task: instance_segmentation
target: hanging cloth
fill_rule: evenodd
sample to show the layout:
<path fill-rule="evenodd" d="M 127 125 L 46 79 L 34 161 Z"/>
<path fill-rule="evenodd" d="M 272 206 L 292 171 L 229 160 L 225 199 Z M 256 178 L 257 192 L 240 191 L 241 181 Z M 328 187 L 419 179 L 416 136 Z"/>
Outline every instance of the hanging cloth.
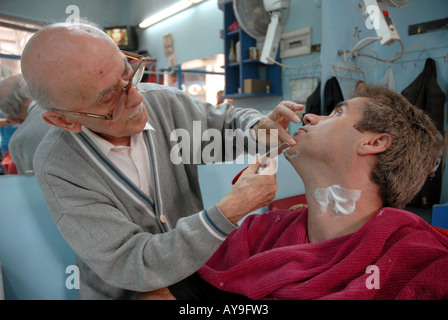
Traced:
<path fill-rule="evenodd" d="M 318 115 L 321 115 L 321 82 L 319 81 L 318 85 L 315 90 L 308 98 L 306 102 L 306 113 L 310 113 Z"/>
<path fill-rule="evenodd" d="M 444 119 L 444 107 L 446 96 L 437 83 L 437 78 L 436 65 L 434 59 L 427 58 L 423 72 L 407 87 L 400 93 L 407 98 L 412 104 L 421 109 L 433 120 L 438 130 L 443 133 Z M 424 185 L 421 190 L 411 202 L 410 205 L 417 207 L 430 208 L 435 204 L 439 203 L 440 199 L 442 180 L 442 166 L 439 166 Z"/>
<path fill-rule="evenodd" d="M 445 93 L 442 91 L 437 82 L 437 76 L 435 59 L 427 58 L 424 69 L 420 75 L 406 88 L 400 93 L 404 96 L 414 105 L 421 109 L 432 118 L 435 123 L 438 130 L 443 132 L 444 118 L 444 106 L 446 98 Z"/>
<path fill-rule="evenodd" d="M 336 105 L 340 102 L 344 101 L 343 95 L 337 79 L 337 78 L 333 76 L 333 77 L 328 80 L 325 85 L 324 92 L 324 113 L 325 115 L 329 115 L 333 110 Z"/>

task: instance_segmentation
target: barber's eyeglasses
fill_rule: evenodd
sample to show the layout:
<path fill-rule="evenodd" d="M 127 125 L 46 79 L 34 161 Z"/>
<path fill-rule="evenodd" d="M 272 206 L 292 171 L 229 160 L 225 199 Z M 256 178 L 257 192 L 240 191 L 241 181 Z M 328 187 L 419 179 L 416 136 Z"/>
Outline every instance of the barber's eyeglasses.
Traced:
<path fill-rule="evenodd" d="M 53 111 L 57 111 L 63 113 L 105 120 L 109 120 L 116 121 L 120 116 L 126 104 L 128 93 L 131 87 L 137 88 L 137 85 L 140 83 L 144 73 L 146 64 L 145 57 L 130 52 L 122 51 L 123 54 L 128 58 L 138 61 L 138 64 L 131 75 L 128 83 L 119 93 L 117 97 L 114 102 L 113 107 L 107 115 L 102 115 L 90 113 L 80 112 L 58 109 L 53 109 Z"/>

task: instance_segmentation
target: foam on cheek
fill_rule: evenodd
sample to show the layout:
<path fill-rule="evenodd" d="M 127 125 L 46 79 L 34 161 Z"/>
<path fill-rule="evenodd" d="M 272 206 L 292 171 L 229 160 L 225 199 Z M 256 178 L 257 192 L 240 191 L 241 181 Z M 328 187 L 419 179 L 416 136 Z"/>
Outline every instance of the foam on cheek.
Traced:
<path fill-rule="evenodd" d="M 320 206 L 322 212 L 326 212 L 329 205 L 332 203 L 334 212 L 346 215 L 350 214 L 354 211 L 356 202 L 360 198 L 361 194 L 361 190 L 350 190 L 342 188 L 340 185 L 334 185 L 324 188 L 317 188 L 314 192 L 314 196 Z"/>

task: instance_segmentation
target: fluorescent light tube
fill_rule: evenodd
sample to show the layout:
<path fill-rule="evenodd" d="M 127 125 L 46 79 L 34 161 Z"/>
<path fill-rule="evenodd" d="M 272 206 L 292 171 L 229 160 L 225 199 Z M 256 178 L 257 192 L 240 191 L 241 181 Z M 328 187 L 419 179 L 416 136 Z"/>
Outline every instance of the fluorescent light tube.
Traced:
<path fill-rule="evenodd" d="M 169 7 L 149 17 L 140 23 L 139 26 L 141 28 L 146 28 L 161 21 L 182 11 L 188 8 L 193 5 L 203 1 L 204 0 L 182 0 L 177 2 Z"/>

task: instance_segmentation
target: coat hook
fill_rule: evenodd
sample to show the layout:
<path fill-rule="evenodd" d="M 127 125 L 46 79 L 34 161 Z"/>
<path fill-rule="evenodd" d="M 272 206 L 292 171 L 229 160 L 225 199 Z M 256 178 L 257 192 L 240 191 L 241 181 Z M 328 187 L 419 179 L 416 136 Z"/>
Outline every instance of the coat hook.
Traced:
<path fill-rule="evenodd" d="M 422 34 L 423 32 L 422 27 L 420 24 L 417 29 L 417 34 Z"/>

